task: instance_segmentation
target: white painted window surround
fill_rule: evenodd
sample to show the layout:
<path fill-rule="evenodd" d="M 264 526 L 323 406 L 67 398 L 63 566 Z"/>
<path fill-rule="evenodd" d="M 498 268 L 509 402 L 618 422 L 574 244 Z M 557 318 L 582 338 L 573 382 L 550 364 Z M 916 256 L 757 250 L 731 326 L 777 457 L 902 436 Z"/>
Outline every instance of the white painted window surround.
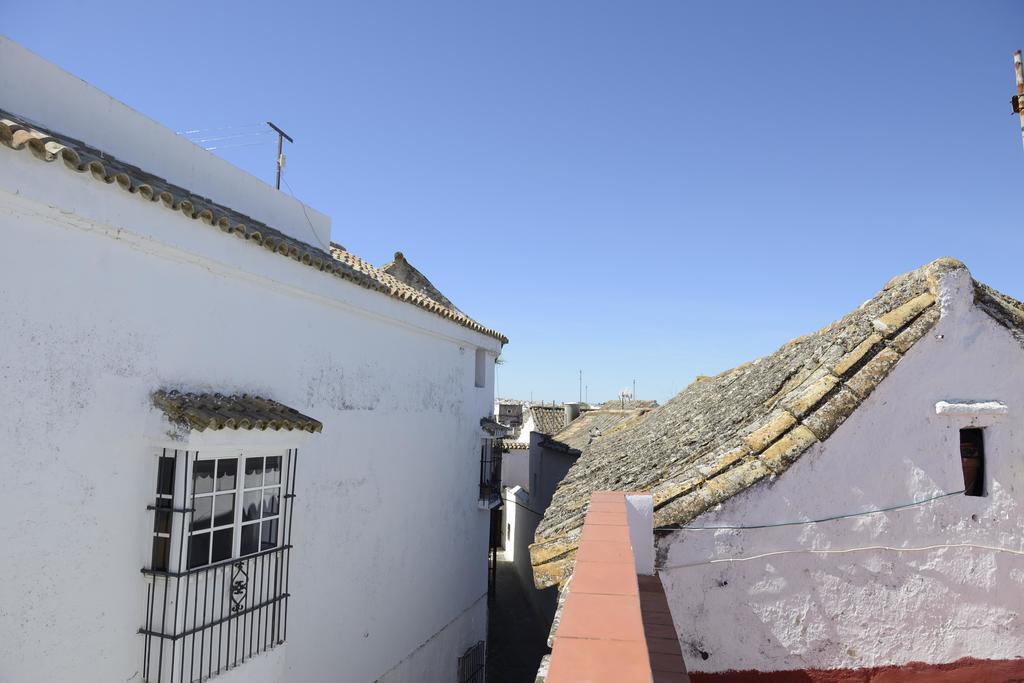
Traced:
<path fill-rule="evenodd" d="M 940 400 L 935 405 L 935 413 L 943 416 L 977 418 L 1000 417 L 1008 414 L 1009 410 L 1005 403 L 993 400 L 983 401 L 952 401 Z"/>

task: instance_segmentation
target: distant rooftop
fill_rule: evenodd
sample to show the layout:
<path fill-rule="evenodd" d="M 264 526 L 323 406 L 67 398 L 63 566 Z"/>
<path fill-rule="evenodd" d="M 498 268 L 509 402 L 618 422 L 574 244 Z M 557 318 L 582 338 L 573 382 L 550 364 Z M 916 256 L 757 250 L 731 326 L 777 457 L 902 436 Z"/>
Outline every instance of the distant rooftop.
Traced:
<path fill-rule="evenodd" d="M 542 446 L 579 454 L 598 439 L 616 432 L 633 424 L 650 411 L 646 409 L 602 409 L 585 410 L 566 427 L 553 434 L 542 442 Z"/>

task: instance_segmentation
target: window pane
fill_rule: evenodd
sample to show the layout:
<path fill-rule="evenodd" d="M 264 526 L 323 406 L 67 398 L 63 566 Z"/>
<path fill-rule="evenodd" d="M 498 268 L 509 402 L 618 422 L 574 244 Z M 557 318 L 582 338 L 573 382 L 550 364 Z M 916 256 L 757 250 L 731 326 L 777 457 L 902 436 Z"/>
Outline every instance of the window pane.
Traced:
<path fill-rule="evenodd" d="M 276 487 L 271 489 L 265 489 L 263 495 L 263 517 L 277 515 L 279 510 L 279 496 L 280 488 Z"/>
<path fill-rule="evenodd" d="M 266 550 L 276 547 L 278 535 L 278 519 L 266 521 L 262 523 L 261 549 Z"/>
<path fill-rule="evenodd" d="M 281 477 L 281 464 L 282 458 L 279 456 L 275 456 L 266 458 L 265 473 L 265 480 L 264 485 L 275 485 L 280 483 Z"/>
<path fill-rule="evenodd" d="M 192 520 L 190 530 L 208 529 L 210 527 L 213 497 L 201 497 L 194 500 L 195 511 L 192 516 Z"/>
<path fill-rule="evenodd" d="M 201 460 L 194 463 L 193 480 L 194 493 L 199 494 L 208 493 L 213 491 L 213 481 L 214 461 L 210 460 Z"/>
<path fill-rule="evenodd" d="M 234 494 L 222 494 L 215 497 L 214 514 L 213 526 L 221 526 L 234 523 Z"/>
<path fill-rule="evenodd" d="M 174 481 L 175 462 L 173 457 L 167 457 L 161 456 L 159 459 L 158 471 L 157 494 L 173 495 Z"/>
<path fill-rule="evenodd" d="M 153 549 L 151 563 L 151 569 L 159 571 L 167 571 L 169 558 L 169 539 L 161 537 L 153 537 Z"/>
<path fill-rule="evenodd" d="M 240 544 L 240 555 L 246 555 L 258 552 L 259 529 L 260 523 L 246 525 L 241 527 Z"/>
<path fill-rule="evenodd" d="M 218 491 L 233 490 L 236 488 L 237 458 L 231 458 L 229 459 L 222 459 L 217 461 L 217 473 L 216 488 Z"/>
<path fill-rule="evenodd" d="M 196 567 L 203 566 L 209 563 L 210 533 L 203 533 L 190 536 L 189 545 L 189 561 L 188 565 L 190 569 Z"/>
<path fill-rule="evenodd" d="M 256 520 L 260 518 L 260 514 L 262 491 L 258 490 L 244 493 L 243 501 L 242 520 L 247 521 Z"/>
<path fill-rule="evenodd" d="M 154 532 L 169 534 L 171 533 L 171 512 L 158 510 L 155 513 Z"/>
<path fill-rule="evenodd" d="M 245 465 L 245 479 L 244 484 L 246 488 L 258 487 L 262 485 L 263 475 L 263 458 L 246 458 Z"/>
<path fill-rule="evenodd" d="M 230 558 L 232 553 L 232 546 L 233 528 L 229 528 L 213 532 L 213 542 L 211 562 L 218 562 Z"/>

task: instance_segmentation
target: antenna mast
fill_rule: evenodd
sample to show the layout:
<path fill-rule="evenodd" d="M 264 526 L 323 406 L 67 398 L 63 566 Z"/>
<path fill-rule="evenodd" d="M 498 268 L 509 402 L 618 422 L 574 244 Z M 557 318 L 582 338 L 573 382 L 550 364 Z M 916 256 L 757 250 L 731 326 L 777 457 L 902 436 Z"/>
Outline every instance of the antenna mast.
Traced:
<path fill-rule="evenodd" d="M 283 139 L 287 139 L 291 143 L 295 142 L 290 136 L 277 126 L 268 120 L 266 124 L 278 133 L 278 149 L 276 169 L 276 189 L 280 190 L 281 180 L 281 175 L 285 160 L 283 153 Z"/>
<path fill-rule="evenodd" d="M 1020 118 L 1021 124 L 1022 141 L 1024 141 L 1024 69 L 1022 69 L 1022 55 L 1021 50 L 1017 50 L 1014 54 L 1014 63 L 1016 83 L 1016 95 L 1011 98 L 1011 105 L 1013 113 L 1018 114 Z"/>

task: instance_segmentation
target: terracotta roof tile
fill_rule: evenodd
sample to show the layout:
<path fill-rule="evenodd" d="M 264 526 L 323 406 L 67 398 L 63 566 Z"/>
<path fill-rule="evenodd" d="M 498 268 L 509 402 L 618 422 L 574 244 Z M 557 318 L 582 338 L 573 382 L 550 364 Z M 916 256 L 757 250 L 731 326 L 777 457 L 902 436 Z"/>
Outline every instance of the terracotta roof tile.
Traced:
<path fill-rule="evenodd" d="M 301 430 L 313 433 L 322 431 L 322 423 L 276 401 L 247 394 L 233 395 L 224 395 L 217 393 L 184 393 L 160 390 L 154 393 L 152 397 L 155 406 L 162 410 L 170 422 L 198 431 L 227 429 L 264 431 Z"/>
<path fill-rule="evenodd" d="M 632 409 L 602 409 L 584 411 L 567 426 L 561 428 L 542 443 L 545 447 L 572 452 L 579 454 L 597 440 L 636 422 L 649 412 L 648 408 Z M 564 415 L 560 420 L 564 425 Z"/>
<path fill-rule="evenodd" d="M 550 406 L 538 405 L 529 406 L 529 410 L 534 419 L 534 431 L 544 434 L 550 435 L 562 430 L 565 426 L 565 408 L 561 405 Z"/>

